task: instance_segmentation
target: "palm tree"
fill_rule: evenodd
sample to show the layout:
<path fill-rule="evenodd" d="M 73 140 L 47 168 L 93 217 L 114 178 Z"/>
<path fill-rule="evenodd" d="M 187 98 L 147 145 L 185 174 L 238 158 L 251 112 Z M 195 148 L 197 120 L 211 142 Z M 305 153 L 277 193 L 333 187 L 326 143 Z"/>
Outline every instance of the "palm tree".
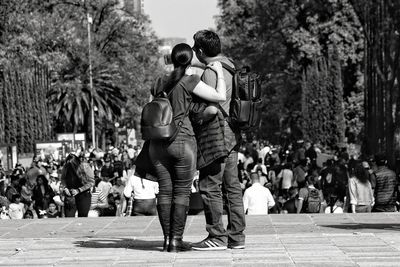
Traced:
<path fill-rule="evenodd" d="M 84 130 L 89 131 L 88 127 L 90 119 L 90 102 L 91 92 L 88 86 L 88 82 L 85 76 L 79 76 L 72 74 L 67 74 L 62 77 L 62 79 L 58 78 L 53 84 L 52 88 L 46 97 L 53 108 L 54 116 L 58 123 L 58 127 L 62 128 L 65 131 L 70 131 L 77 132 L 82 126 L 86 126 Z M 122 92 L 122 89 L 115 83 L 119 76 L 117 72 L 108 66 L 101 69 L 95 70 L 95 74 L 93 79 L 94 89 L 93 95 L 94 105 L 97 110 L 97 121 L 101 122 L 105 120 L 111 122 L 119 118 L 126 99 Z"/>

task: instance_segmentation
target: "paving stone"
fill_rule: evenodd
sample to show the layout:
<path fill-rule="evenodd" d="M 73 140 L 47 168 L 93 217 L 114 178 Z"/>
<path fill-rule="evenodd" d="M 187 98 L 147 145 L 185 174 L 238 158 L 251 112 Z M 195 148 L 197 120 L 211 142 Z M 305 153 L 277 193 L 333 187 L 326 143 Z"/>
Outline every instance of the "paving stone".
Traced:
<path fill-rule="evenodd" d="M 397 266 L 400 261 L 400 213 L 384 213 L 380 214 L 318 214 L 247 216 L 246 249 L 241 250 L 209 251 L 202 252 L 196 251 L 181 253 L 166 253 L 161 251 L 163 241 L 161 229 L 157 217 L 114 217 L 92 218 L 67 218 L 40 220 L 0 221 L 0 266 L 7 266 L 138 266 L 325 266 Z M 190 242 L 200 241 L 206 236 L 204 215 L 189 216 L 184 239 Z M 222 219 L 226 226 L 226 216 Z"/>

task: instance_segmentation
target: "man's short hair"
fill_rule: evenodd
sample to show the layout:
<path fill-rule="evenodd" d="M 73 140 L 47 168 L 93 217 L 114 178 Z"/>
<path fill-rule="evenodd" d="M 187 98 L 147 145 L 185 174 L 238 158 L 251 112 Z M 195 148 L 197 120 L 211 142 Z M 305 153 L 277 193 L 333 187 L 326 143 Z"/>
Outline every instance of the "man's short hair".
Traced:
<path fill-rule="evenodd" d="M 11 198 L 11 202 L 14 203 L 15 203 L 18 198 L 20 199 L 21 198 L 20 194 L 16 193 L 18 194 L 13 194 Z"/>
<path fill-rule="evenodd" d="M 250 175 L 250 179 L 253 181 L 260 181 L 260 178 L 257 172 L 252 172 Z"/>
<path fill-rule="evenodd" d="M 318 181 L 318 177 L 315 175 L 311 174 L 307 176 L 306 179 L 307 180 L 309 184 L 315 185 Z"/>
<path fill-rule="evenodd" d="M 214 32 L 209 30 L 202 30 L 197 32 L 196 32 L 193 37 L 194 41 L 194 45 L 193 48 L 195 51 L 201 49 L 207 57 L 214 57 L 221 53 L 221 44 L 219 36 Z"/>
<path fill-rule="evenodd" d="M 374 159 L 376 163 L 378 166 L 382 166 L 386 165 L 387 161 L 387 159 L 385 153 L 379 153 L 374 156 Z"/>

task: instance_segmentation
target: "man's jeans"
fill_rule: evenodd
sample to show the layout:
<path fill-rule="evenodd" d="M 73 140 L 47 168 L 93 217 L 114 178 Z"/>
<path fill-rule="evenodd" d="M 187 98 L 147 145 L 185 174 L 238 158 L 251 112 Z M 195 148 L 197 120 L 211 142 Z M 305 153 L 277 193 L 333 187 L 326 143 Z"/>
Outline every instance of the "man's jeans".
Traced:
<path fill-rule="evenodd" d="M 210 238 L 214 238 L 224 243 L 244 243 L 245 239 L 244 231 L 245 227 L 245 217 L 242 196 L 242 192 L 238 176 L 237 160 L 238 154 L 233 150 L 225 161 L 217 161 L 200 170 L 199 185 L 199 189 L 203 199 L 204 209 L 206 221 L 206 228 Z M 222 189 L 223 187 L 226 198 L 228 221 L 227 230 L 225 230 L 222 220 L 223 210 L 223 196 Z"/>
<path fill-rule="evenodd" d="M 134 199 L 133 205 L 133 209 L 132 216 L 152 216 L 157 215 L 156 208 L 156 200 L 155 198 L 153 199 Z"/>

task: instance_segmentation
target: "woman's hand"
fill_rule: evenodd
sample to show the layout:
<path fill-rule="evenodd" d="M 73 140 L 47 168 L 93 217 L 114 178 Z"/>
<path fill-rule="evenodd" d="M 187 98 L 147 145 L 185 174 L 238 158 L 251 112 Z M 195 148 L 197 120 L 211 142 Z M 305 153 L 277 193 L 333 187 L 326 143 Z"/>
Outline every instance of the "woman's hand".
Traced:
<path fill-rule="evenodd" d="M 193 75 L 193 70 L 190 66 L 186 68 L 185 73 L 185 74 L 189 76 L 192 75 Z"/>
<path fill-rule="evenodd" d="M 215 71 L 218 75 L 221 75 L 222 73 L 222 64 L 220 62 L 216 61 L 214 62 L 210 62 L 212 63 L 208 64 L 208 67 Z"/>
<path fill-rule="evenodd" d="M 64 191 L 65 195 L 70 196 L 71 196 L 71 192 L 67 189 L 69 188 L 64 188 Z"/>

